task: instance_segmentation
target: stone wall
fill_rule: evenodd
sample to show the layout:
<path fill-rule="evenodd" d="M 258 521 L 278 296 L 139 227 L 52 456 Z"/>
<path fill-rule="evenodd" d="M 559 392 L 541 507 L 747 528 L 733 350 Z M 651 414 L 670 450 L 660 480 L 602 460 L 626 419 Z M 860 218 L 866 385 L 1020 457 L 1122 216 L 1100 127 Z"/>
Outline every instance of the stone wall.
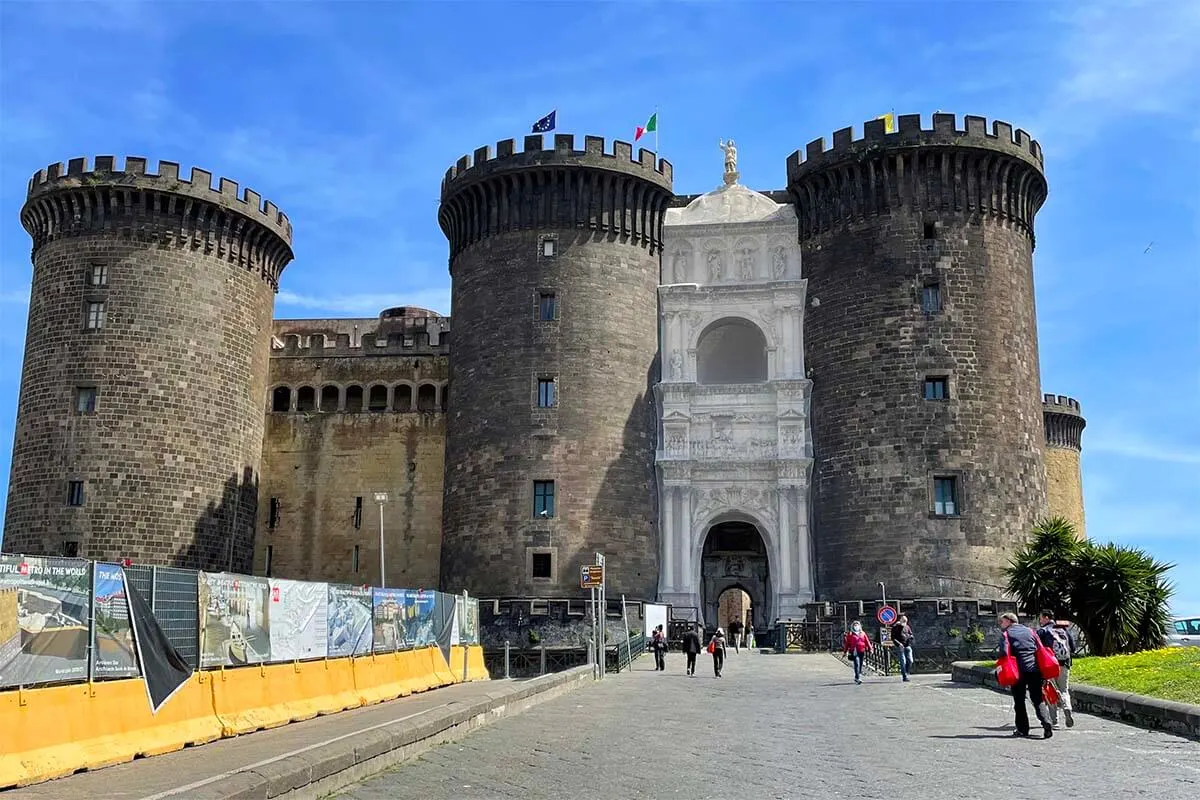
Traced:
<path fill-rule="evenodd" d="M 528 648 L 544 645 L 548 648 L 585 648 L 591 639 L 593 628 L 591 606 L 587 599 L 526 599 L 496 600 L 480 599 L 480 625 L 481 645 L 486 648 L 502 648 L 507 641 L 512 648 Z M 641 602 L 627 602 L 623 618 L 620 602 L 610 600 L 605 618 L 607 642 L 610 646 L 625 641 L 627 624 L 630 636 L 644 631 L 644 612 Z"/>
<path fill-rule="evenodd" d="M 1079 402 L 1073 398 L 1048 393 L 1043 395 L 1043 414 L 1046 438 L 1045 467 L 1047 482 L 1049 516 L 1065 518 L 1073 524 L 1079 538 L 1086 538 L 1086 516 L 1084 510 L 1081 467 L 1082 434 L 1087 422 L 1082 416 Z"/>
<path fill-rule="evenodd" d="M 670 196 L 670 166 L 643 150 L 636 162 L 629 145 L 617 142 L 608 154 L 602 139 L 587 137 L 584 151 L 575 151 L 573 136 L 557 135 L 552 150 L 544 150 L 542 136 L 528 136 L 520 154 L 510 139 L 461 160 L 447 175 L 438 218 L 450 244 L 454 338 L 447 435 L 442 584 L 480 596 L 578 596 L 580 567 L 599 551 L 607 554 L 609 593 L 653 597 L 658 583 L 657 509 L 654 476 L 655 417 L 650 388 L 656 376 L 658 340 L 656 308 L 662 216 Z M 534 481 L 553 481 L 553 508 L 543 515 L 535 508 Z M 554 400 L 548 407 L 539 406 L 538 380 L 554 381 Z M 541 295 L 553 295 L 554 310 L 543 319 Z"/>
<path fill-rule="evenodd" d="M 376 320 L 352 320 L 367 336 L 369 344 L 340 347 L 279 348 L 271 361 L 271 389 L 286 387 L 292 396 L 289 411 L 267 411 L 255 574 L 268 574 L 282 578 L 379 585 L 379 508 L 373 494 L 387 491 L 383 522 L 386 583 L 391 587 L 434 588 L 439 586 L 442 492 L 446 417 L 439 407 L 448 370 L 444 342 L 375 347 Z M 319 321 L 277 321 L 277 340 L 324 330 L 334 338 L 337 334 Z M 312 388 L 319 407 L 306 411 L 297 410 L 297 396 L 302 387 Z M 387 387 L 389 406 L 379 410 L 370 410 L 371 387 Z M 348 393 L 355 386 L 364 390 L 362 411 L 346 411 Z M 423 394 L 432 397 L 432 409 L 419 411 L 407 400 Z"/>
<path fill-rule="evenodd" d="M 797 211 L 809 302 L 805 317 L 806 360 L 812 379 L 813 499 L 817 581 L 822 598 L 869 597 L 877 593 L 879 580 L 900 596 L 984 596 L 1000 583 L 1008 558 L 1046 508 L 1044 449 L 1032 267 L 1032 225 L 1046 192 L 1037 144 L 1002 122 L 987 134 L 981 119 L 968 117 L 965 131 L 956 130 L 953 115 L 935 114 L 933 130 L 922 130 L 919 115 L 901 116 L 899 133 L 885 135 L 881 121 L 867 123 L 864 140 L 853 140 L 850 128 L 836 133 L 830 151 L 820 139 L 789 159 L 789 185 Z M 935 492 L 939 479 L 954 481 L 954 507 L 938 506 Z M 944 380 L 945 395 L 926 400 L 926 379 Z"/>
<path fill-rule="evenodd" d="M 274 206 L 225 179 L 213 190 L 210 173 L 193 169 L 190 182 L 179 177 L 177 164 L 161 162 L 158 175 L 147 174 L 145 159 L 128 158 L 122 172 L 111 157 L 100 157 L 91 170 L 82 158 L 41 171 L 33 180 L 21 220 L 33 239 L 33 280 L 5 526 L 5 550 L 205 569 L 249 570 L 254 536 L 272 311 L 278 277 L 291 258 L 291 226 Z M 103 323 L 96 305 L 91 327 L 86 320 L 90 303 L 103 304 Z"/>

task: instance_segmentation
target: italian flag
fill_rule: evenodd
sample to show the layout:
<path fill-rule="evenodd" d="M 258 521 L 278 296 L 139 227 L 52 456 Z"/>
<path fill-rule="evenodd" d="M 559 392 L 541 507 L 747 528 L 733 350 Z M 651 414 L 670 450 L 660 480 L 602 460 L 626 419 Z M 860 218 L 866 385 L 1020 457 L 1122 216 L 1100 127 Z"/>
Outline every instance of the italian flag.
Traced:
<path fill-rule="evenodd" d="M 648 120 L 644 126 L 638 126 L 636 129 L 635 142 L 639 140 L 644 134 L 657 131 L 657 112 L 655 112 Z"/>

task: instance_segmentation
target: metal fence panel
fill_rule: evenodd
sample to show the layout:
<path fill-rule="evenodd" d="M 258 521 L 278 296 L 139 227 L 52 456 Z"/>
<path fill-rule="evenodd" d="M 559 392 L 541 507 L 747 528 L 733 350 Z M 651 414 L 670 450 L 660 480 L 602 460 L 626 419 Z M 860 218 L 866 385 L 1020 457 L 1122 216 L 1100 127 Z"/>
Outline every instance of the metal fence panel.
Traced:
<path fill-rule="evenodd" d="M 154 567 L 153 610 L 156 619 L 173 646 L 193 669 L 199 668 L 198 639 L 199 619 L 198 615 L 197 572 L 184 569 L 165 567 Z"/>

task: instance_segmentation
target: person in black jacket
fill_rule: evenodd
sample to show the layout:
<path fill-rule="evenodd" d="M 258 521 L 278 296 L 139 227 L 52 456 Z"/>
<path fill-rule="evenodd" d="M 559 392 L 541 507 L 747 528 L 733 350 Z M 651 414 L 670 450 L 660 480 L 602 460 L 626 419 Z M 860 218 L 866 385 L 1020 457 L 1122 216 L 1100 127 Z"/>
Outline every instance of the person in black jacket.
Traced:
<path fill-rule="evenodd" d="M 687 630 L 682 639 L 682 648 L 686 656 L 686 674 L 691 675 L 695 675 L 696 660 L 698 655 L 701 651 L 702 647 L 701 638 L 694 624 Z"/>
<path fill-rule="evenodd" d="M 913 632 L 906 615 L 901 615 L 891 630 L 892 639 L 901 670 L 902 681 L 906 682 L 910 680 L 909 675 L 913 662 L 913 651 L 912 646 L 914 638 Z"/>
<path fill-rule="evenodd" d="M 1029 737 L 1030 725 L 1026 704 L 1026 695 L 1032 703 L 1038 720 L 1042 726 L 1045 740 L 1051 738 L 1054 733 L 1045 706 L 1042 690 L 1043 679 L 1036 660 L 1037 649 L 1036 634 L 1028 627 L 1019 623 L 1018 616 L 1010 611 L 1000 615 L 998 622 L 1002 635 L 998 650 L 1001 656 L 1010 653 L 1017 660 L 1019 679 L 1011 689 L 1014 700 L 1016 729 L 1013 736 Z"/>

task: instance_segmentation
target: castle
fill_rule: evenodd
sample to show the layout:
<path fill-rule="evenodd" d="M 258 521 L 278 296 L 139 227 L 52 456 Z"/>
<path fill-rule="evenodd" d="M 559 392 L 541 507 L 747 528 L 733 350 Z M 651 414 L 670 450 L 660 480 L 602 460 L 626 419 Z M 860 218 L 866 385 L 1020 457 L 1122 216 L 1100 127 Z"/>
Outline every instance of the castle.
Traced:
<path fill-rule="evenodd" d="M 1040 392 L 1032 265 L 1035 215 L 1047 196 L 1040 145 L 1006 123 L 937 113 L 925 129 L 918 114 L 901 116 L 893 133 L 881 119 L 812 142 L 786 159 L 786 189 L 758 192 L 740 184 L 735 143 L 725 143 L 724 182 L 705 195 L 675 195 L 671 163 L 623 142 L 559 135 L 502 141 L 458 160 L 444 176 L 438 222 L 449 243 L 452 316 L 415 308 L 390 308 L 374 319 L 272 320 L 273 298 L 291 254 L 292 225 L 272 202 L 197 168 L 186 181 L 171 161 L 148 173 L 144 158 L 75 160 L 37 172 L 21 220 L 33 239 L 34 274 L 4 541 L 6 551 L 135 561 L 347 583 L 379 583 L 382 562 L 387 584 L 465 590 L 483 598 L 580 600 L 579 568 L 605 552 L 610 593 L 692 609 L 715 625 L 720 594 L 734 588 L 750 595 L 756 623 L 803 615 L 816 602 L 877 598 L 881 582 L 893 598 L 990 598 L 1002 596 L 1003 566 L 1037 519 L 1051 512 L 1084 524 L 1079 459 L 1084 420 L 1074 399 Z"/>

